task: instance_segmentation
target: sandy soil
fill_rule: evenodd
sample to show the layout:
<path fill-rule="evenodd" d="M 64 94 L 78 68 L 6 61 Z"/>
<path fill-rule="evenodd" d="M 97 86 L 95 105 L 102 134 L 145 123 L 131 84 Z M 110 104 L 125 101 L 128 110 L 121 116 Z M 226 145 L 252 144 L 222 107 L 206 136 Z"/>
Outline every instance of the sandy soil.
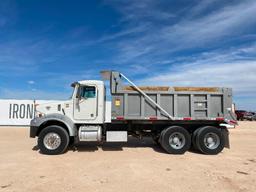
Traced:
<path fill-rule="evenodd" d="M 29 130 L 25 128 L 0 128 L 0 191 L 59 191 L 156 191 L 233 191 L 256 191 L 256 122 L 240 122 L 239 127 L 230 131 L 231 149 L 226 149 L 218 155 L 214 156 L 210 156 L 199 154 L 195 152 L 188 152 L 183 155 L 171 155 L 167 154 L 150 140 L 148 139 L 141 141 L 135 139 L 124 145 L 116 144 L 106 144 L 99 146 L 93 144 L 80 146 L 74 152 L 71 148 L 66 154 L 55 156 L 49 156 L 40 154 L 36 146 L 36 139 L 28 138 Z"/>

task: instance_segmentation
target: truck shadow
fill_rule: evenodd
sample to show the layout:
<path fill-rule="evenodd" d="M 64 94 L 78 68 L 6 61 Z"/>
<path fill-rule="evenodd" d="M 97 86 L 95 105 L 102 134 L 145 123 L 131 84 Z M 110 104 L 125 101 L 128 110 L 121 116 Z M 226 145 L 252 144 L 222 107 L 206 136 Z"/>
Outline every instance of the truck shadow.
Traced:
<path fill-rule="evenodd" d="M 124 143 L 120 142 L 101 143 L 101 144 L 94 142 L 96 143 L 80 143 L 70 148 L 69 150 L 73 151 L 82 152 L 93 152 L 98 150 L 101 149 L 104 151 L 124 151 L 125 148 L 150 148 L 154 150 L 155 152 L 167 154 L 165 150 L 159 145 L 154 142 L 151 137 L 147 138 L 139 139 L 138 138 L 130 137 L 128 141 L 129 142 Z M 188 152 L 199 154 L 203 154 L 191 147 Z"/>
<path fill-rule="evenodd" d="M 122 151 L 126 148 L 151 148 L 155 151 L 157 152 L 166 153 L 161 147 L 154 143 L 154 141 L 150 138 L 136 139 L 138 138 L 129 138 L 128 142 L 125 143 L 121 142 L 99 143 L 80 143 L 73 146 L 69 148 L 70 151 L 85 152 L 93 152 L 98 150 L 101 149 L 104 151 Z"/>
<path fill-rule="evenodd" d="M 71 151 L 76 152 L 74 151 L 81 152 L 94 152 L 98 150 L 98 143 L 91 142 L 89 143 L 82 143 L 76 144 L 72 146 L 70 146 L 68 150 Z"/>
<path fill-rule="evenodd" d="M 91 142 L 83 142 L 70 146 L 67 151 L 80 152 L 94 152 L 100 150 L 100 149 L 104 151 L 122 151 L 126 148 L 150 148 L 159 153 L 162 153 L 167 154 L 163 148 L 159 145 L 154 142 L 151 137 L 140 139 L 132 137 L 129 137 L 128 143 L 127 141 L 126 143 L 120 142 L 105 143 Z M 40 151 L 37 145 L 36 145 L 31 149 L 34 151 L 38 151 L 40 154 Z M 189 151 L 189 152 L 201 154 L 201 153 L 196 150 L 192 148 Z"/>
<path fill-rule="evenodd" d="M 39 150 L 38 145 L 36 145 L 31 149 L 34 151 L 38 151 Z"/>

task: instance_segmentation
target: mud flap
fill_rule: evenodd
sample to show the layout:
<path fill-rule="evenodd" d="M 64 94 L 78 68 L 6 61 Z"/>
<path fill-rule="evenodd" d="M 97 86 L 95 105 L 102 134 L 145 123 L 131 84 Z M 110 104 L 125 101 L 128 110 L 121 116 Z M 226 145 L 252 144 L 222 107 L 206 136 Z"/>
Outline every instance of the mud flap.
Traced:
<path fill-rule="evenodd" d="M 222 135 L 223 133 L 225 143 L 224 147 L 230 149 L 229 135 L 229 131 L 226 129 L 221 129 Z"/>

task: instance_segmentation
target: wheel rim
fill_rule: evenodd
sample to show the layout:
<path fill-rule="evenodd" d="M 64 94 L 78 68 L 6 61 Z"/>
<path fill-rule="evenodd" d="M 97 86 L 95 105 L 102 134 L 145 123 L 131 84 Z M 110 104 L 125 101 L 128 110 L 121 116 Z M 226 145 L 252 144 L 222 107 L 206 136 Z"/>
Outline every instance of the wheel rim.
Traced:
<path fill-rule="evenodd" d="M 43 141 L 45 147 L 50 150 L 54 150 L 58 148 L 59 147 L 61 143 L 61 139 L 59 135 L 57 133 L 51 132 L 52 133 L 47 133 L 44 138 Z"/>
<path fill-rule="evenodd" d="M 219 136 L 215 133 L 214 133 L 210 132 L 212 133 L 207 133 L 204 138 L 204 142 L 205 146 L 209 149 L 216 149 L 220 144 L 220 140 Z"/>
<path fill-rule="evenodd" d="M 180 149 L 184 147 L 186 140 L 185 142 L 185 137 L 182 133 L 178 132 L 175 132 L 171 134 L 169 138 L 169 144 L 172 148 L 176 149 Z"/>

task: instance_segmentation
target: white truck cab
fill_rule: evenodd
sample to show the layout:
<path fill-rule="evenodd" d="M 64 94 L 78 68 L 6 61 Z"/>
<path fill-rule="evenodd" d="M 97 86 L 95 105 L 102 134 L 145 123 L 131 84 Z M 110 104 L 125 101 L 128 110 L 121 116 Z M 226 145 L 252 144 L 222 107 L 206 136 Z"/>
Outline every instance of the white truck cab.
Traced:
<path fill-rule="evenodd" d="M 105 87 L 103 81 L 93 80 L 85 80 L 72 83 L 73 91 L 71 98 L 62 102 L 53 102 L 49 103 L 41 104 L 40 105 L 36 104 L 36 116 L 44 116 L 48 114 L 54 114 L 52 113 L 60 114 L 64 115 L 72 120 L 75 124 L 102 124 L 110 121 L 110 116 L 111 116 L 109 107 L 111 107 L 110 102 L 107 102 L 105 98 Z"/>

